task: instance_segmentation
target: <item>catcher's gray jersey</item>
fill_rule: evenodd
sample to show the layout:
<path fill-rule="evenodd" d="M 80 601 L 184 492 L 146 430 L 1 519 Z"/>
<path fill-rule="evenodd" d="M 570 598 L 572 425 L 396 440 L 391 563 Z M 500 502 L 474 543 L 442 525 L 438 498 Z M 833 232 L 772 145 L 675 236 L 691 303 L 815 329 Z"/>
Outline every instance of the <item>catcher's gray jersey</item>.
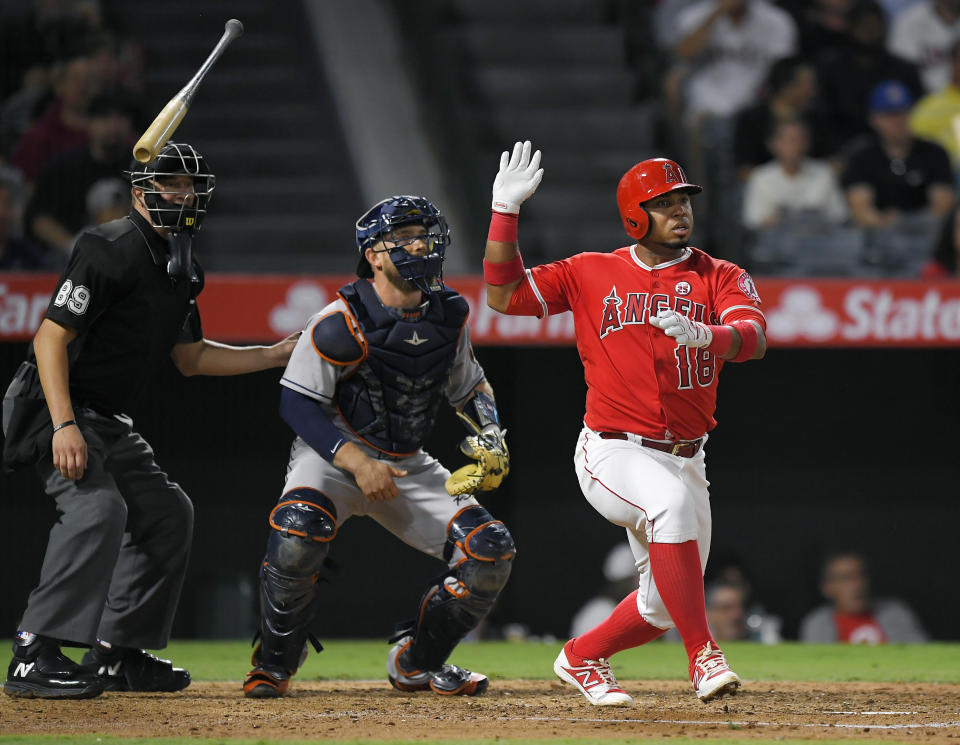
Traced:
<path fill-rule="evenodd" d="M 447 523 L 465 506 L 478 503 L 473 497 L 450 497 L 444 485 L 451 473 L 423 449 L 407 457 L 392 456 L 372 448 L 354 435 L 334 404 L 337 382 L 354 372 L 358 364 L 339 365 L 314 344 L 313 328 L 322 319 L 334 313 L 344 313 L 355 335 L 361 335 L 343 299 L 337 299 L 309 319 L 285 370 L 280 384 L 318 401 L 346 440 L 353 442 L 372 458 L 390 460 L 396 468 L 408 471 L 408 476 L 395 478 L 400 496 L 388 501 L 369 501 L 357 486 L 351 474 L 332 465 L 297 436 L 292 445 L 284 493 L 299 487 L 318 489 L 335 503 L 338 523 L 342 525 L 352 515 L 369 515 L 406 543 L 430 555 L 441 558 L 446 540 Z M 453 406 L 460 406 L 486 378 L 473 353 L 466 323 L 457 344 L 456 354 L 443 390 L 444 395 Z M 452 567 L 462 556 L 458 549 L 450 563 Z"/>

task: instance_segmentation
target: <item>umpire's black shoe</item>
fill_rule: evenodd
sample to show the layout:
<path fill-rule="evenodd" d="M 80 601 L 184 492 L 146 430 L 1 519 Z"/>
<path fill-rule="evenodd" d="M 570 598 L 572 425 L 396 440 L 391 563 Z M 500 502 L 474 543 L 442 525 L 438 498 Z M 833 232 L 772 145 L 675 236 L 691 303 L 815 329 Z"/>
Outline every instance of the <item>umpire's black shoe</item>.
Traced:
<path fill-rule="evenodd" d="M 7 678 L 3 687 L 4 693 L 13 697 L 34 698 L 79 699 L 98 697 L 105 689 L 103 681 L 95 675 L 62 654 L 57 641 L 44 637 L 34 637 L 29 644 L 23 644 L 18 640 L 14 645 L 14 656 L 9 665 Z"/>
<path fill-rule="evenodd" d="M 83 666 L 103 680 L 104 690 L 110 691 L 173 692 L 186 688 L 191 682 L 190 673 L 185 669 L 173 667 L 172 663 L 168 660 L 161 659 L 140 649 L 116 646 L 108 647 L 98 642 L 83 657 Z"/>

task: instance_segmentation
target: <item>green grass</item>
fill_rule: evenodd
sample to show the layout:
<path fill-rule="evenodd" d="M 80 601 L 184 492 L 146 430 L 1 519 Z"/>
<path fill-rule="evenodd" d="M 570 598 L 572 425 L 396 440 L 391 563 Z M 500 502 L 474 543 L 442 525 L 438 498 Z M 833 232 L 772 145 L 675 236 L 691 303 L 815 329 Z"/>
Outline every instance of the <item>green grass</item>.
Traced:
<path fill-rule="evenodd" d="M 897 645 L 869 646 L 784 644 L 768 646 L 745 643 L 725 643 L 724 649 L 737 672 L 747 680 L 865 681 L 890 682 L 939 682 L 960 683 L 960 644 Z M 552 665 L 561 643 L 480 642 L 462 645 L 455 650 L 450 662 L 482 671 L 494 679 L 553 679 Z M 377 679 L 385 677 L 385 661 L 390 645 L 381 641 L 332 640 L 325 640 L 325 650 L 318 655 L 312 652 L 297 677 L 302 680 Z M 178 641 L 159 653 L 191 671 L 194 680 L 241 680 L 248 670 L 251 650 L 249 642 L 199 641 Z M 620 653 L 613 660 L 618 678 L 630 680 L 654 679 L 681 680 L 686 678 L 686 659 L 680 643 L 657 642 L 650 645 Z"/>

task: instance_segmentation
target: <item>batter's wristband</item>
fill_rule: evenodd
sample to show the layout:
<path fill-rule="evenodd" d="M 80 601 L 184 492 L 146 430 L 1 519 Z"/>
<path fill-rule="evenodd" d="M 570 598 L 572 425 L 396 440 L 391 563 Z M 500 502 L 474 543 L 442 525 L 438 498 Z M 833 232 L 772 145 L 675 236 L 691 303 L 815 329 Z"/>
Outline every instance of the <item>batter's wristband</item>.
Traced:
<path fill-rule="evenodd" d="M 708 327 L 712 333 L 712 341 L 706 348 L 717 357 L 721 357 L 729 351 L 733 343 L 733 332 L 732 327 L 725 325 Z"/>
<path fill-rule="evenodd" d="M 508 243 L 516 243 L 518 239 L 518 215 L 495 211 L 492 211 L 491 220 L 488 233 L 488 241 Z"/>
<path fill-rule="evenodd" d="M 498 286 L 507 285 L 523 278 L 524 274 L 524 267 L 521 255 L 518 253 L 516 257 L 510 261 L 499 263 L 489 262 L 485 258 L 483 262 L 484 272 L 484 277 L 487 284 Z"/>
<path fill-rule="evenodd" d="M 742 362 L 751 359 L 759 344 L 759 330 L 755 323 L 751 321 L 735 321 L 730 325 L 737 330 L 741 337 L 741 346 L 739 352 L 729 361 L 736 362 Z"/>

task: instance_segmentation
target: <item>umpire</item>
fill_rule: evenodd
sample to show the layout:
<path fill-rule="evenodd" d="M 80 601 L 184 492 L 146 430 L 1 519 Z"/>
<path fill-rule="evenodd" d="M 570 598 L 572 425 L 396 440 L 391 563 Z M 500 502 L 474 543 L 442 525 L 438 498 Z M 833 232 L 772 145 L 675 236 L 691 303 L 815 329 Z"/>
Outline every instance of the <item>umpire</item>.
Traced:
<path fill-rule="evenodd" d="M 167 645 L 187 563 L 193 531 L 193 507 L 185 492 L 156 465 L 151 447 L 134 429 L 126 412 L 168 354 L 183 375 L 234 375 L 286 365 L 296 336 L 269 347 L 229 347 L 204 339 L 196 299 L 203 287 L 203 273 L 192 253 L 192 237 L 201 225 L 216 181 L 201 155 L 189 144 L 168 143 L 151 163 L 130 167 L 132 210 L 127 216 L 81 234 L 28 354 L 3 400 L 4 464 L 7 469 L 35 465 L 60 515 L 51 530 L 38 586 L 31 593 L 16 636 L 4 692 L 12 697 L 89 698 L 106 691 L 178 691 L 190 684 L 190 673 L 143 651 Z M 80 666 L 60 652 L 62 644 L 90 647 Z"/>

